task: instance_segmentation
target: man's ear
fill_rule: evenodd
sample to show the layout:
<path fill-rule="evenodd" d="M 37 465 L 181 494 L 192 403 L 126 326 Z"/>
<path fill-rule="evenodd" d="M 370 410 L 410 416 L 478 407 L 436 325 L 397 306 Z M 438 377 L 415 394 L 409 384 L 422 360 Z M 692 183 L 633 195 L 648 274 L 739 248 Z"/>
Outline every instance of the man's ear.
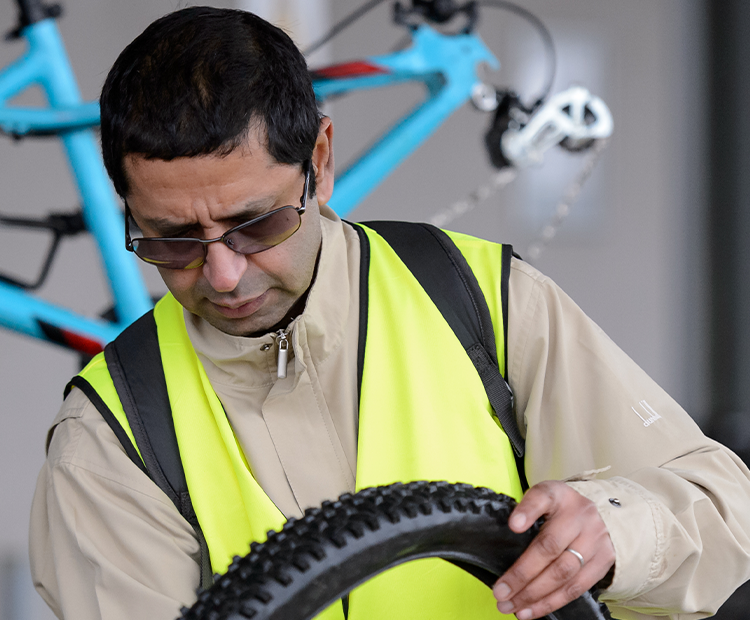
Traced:
<path fill-rule="evenodd" d="M 325 116 L 321 119 L 320 128 L 312 156 L 312 164 L 316 179 L 316 194 L 319 204 L 327 204 L 331 197 L 333 192 L 334 178 L 334 160 L 332 138 L 333 140 L 333 124 L 330 118 Z"/>

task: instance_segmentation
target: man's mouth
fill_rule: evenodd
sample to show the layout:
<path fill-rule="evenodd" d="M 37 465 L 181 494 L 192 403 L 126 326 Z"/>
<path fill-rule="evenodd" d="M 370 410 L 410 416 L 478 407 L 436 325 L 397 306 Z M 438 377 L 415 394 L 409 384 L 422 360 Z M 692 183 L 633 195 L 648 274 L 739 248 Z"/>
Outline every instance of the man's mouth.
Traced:
<path fill-rule="evenodd" d="M 227 318 L 235 319 L 240 318 L 244 318 L 253 314 L 262 306 L 269 292 L 267 291 L 258 296 L 245 301 L 230 300 L 224 301 L 211 301 L 210 303 L 217 312 Z"/>

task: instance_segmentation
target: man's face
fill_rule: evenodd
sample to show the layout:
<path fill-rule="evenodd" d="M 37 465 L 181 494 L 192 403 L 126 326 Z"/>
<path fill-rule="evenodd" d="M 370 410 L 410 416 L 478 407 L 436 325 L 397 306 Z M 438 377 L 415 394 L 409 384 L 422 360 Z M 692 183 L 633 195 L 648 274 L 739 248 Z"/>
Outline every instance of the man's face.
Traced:
<path fill-rule="evenodd" d="M 274 209 L 288 205 L 299 206 L 304 184 L 303 166 L 280 164 L 274 161 L 261 143 L 256 132 L 252 131 L 246 143 L 226 156 L 205 156 L 178 158 L 170 161 L 146 159 L 132 154 L 125 157 L 125 169 L 129 183 L 128 203 L 133 217 L 145 237 L 181 237 L 216 238 L 231 228 Z M 310 286 L 321 241 L 320 217 L 317 198 L 308 198 L 299 230 L 281 244 L 259 253 L 246 256 L 235 252 L 221 242 L 209 244 L 204 264 L 198 268 L 183 270 L 159 269 L 162 278 L 173 295 L 185 308 L 225 333 L 243 336 L 265 332 L 285 319 Z"/>

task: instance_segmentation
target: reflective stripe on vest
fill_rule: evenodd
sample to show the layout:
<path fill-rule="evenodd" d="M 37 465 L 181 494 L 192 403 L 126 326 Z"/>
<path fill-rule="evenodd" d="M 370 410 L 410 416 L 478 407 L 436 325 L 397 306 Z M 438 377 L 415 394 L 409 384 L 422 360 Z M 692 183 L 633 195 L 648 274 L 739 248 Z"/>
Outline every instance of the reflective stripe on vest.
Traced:
<path fill-rule="evenodd" d="M 370 244 L 368 324 L 360 407 L 356 489 L 399 481 L 444 480 L 482 485 L 518 498 L 521 492 L 511 445 L 494 418 L 482 384 L 471 361 L 443 317 L 403 263 L 378 234 L 366 228 Z M 211 387 L 187 335 L 181 306 L 168 294 L 154 310 L 167 385 L 183 464 L 195 511 L 208 542 L 214 571 L 224 572 L 234 556 L 247 553 L 250 540 L 264 541 L 268 529 L 279 529 L 286 520 L 253 478 L 216 394 Z M 442 559 L 426 559 L 402 565 L 374 578 L 350 593 L 349 614 L 350 620 L 500 618 L 490 590 L 467 573 Z M 501 246 L 451 233 L 479 280 L 494 320 L 500 369 L 504 370 L 502 304 L 500 289 Z M 111 383 L 104 364 L 95 362 L 81 374 L 94 386 L 126 430 L 130 428 L 119 401 L 112 402 L 110 389 L 98 390 Z M 317 617 L 331 620 L 343 618 L 339 602 Z"/>

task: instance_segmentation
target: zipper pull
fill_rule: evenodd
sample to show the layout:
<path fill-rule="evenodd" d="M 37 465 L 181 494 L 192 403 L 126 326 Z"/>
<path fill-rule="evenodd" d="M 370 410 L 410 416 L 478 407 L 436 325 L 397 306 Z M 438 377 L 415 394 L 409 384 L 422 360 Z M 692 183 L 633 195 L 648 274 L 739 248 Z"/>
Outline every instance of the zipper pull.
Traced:
<path fill-rule="evenodd" d="M 277 364 L 277 376 L 280 380 L 286 378 L 287 374 L 288 349 L 289 343 L 287 338 L 287 334 L 283 330 L 279 330 L 276 335 L 276 343 L 278 347 Z"/>

